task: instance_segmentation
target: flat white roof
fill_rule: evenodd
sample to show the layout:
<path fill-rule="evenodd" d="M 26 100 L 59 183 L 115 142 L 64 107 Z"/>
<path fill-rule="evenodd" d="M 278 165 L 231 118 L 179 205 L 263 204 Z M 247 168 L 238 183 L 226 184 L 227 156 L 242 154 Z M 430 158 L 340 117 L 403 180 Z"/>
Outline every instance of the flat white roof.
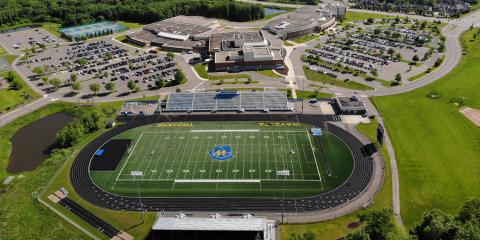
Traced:
<path fill-rule="evenodd" d="M 274 222 L 263 218 L 252 217 L 248 218 L 230 217 L 207 218 L 197 217 L 159 217 L 155 222 L 152 228 L 154 230 L 187 230 L 200 231 L 204 230 L 219 231 L 262 231 L 262 232 L 274 227 Z"/>

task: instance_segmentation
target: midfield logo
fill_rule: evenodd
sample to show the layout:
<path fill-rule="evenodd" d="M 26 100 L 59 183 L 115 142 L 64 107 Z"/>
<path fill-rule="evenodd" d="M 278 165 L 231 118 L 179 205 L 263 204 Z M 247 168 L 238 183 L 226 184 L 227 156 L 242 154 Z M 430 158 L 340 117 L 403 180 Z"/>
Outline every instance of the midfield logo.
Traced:
<path fill-rule="evenodd" d="M 220 161 L 231 160 L 229 159 L 233 158 L 232 149 L 230 145 L 218 145 L 214 147 L 213 150 L 209 151 L 209 156 L 214 160 Z"/>

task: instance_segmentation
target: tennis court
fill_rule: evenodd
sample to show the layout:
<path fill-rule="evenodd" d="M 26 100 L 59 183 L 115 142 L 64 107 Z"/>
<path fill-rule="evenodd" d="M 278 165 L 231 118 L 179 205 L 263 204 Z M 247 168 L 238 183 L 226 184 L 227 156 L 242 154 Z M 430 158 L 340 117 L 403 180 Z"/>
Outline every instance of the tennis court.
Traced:
<path fill-rule="evenodd" d="M 103 21 L 104 22 L 99 22 L 91 24 L 82 25 L 65 28 L 60 29 L 60 32 L 66 36 L 72 39 L 78 37 L 95 36 L 106 35 L 104 34 L 110 31 L 115 32 L 119 32 L 128 29 L 128 28 L 124 26 L 117 22 Z"/>
<path fill-rule="evenodd" d="M 95 183 L 108 191 L 129 195 L 143 194 L 149 196 L 281 196 L 305 196 L 328 191 L 338 186 L 348 178 L 353 168 L 353 161 L 351 153 L 347 146 L 335 136 L 325 131 L 320 135 L 318 131 L 312 134 L 312 127 L 298 122 L 180 122 L 152 124 L 132 129 L 118 135 L 113 139 L 131 139 L 131 143 L 115 171 L 90 171 Z"/>

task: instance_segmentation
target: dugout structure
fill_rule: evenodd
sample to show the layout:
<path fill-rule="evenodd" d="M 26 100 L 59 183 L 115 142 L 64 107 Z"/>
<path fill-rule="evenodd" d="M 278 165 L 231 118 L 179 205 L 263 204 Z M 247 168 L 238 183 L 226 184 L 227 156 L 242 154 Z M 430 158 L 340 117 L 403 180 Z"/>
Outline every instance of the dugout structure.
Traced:
<path fill-rule="evenodd" d="M 140 200 L 138 197 L 115 194 L 98 187 L 92 180 L 88 165 L 96 151 L 106 142 L 119 134 L 128 130 L 153 123 L 170 122 L 205 121 L 264 121 L 275 122 L 279 121 L 300 122 L 315 126 L 324 126 L 325 121 L 333 121 L 332 117 L 313 115 L 286 115 L 277 114 L 273 115 L 192 115 L 186 116 L 176 115 L 145 118 L 122 125 L 102 135 L 89 144 L 81 151 L 72 165 L 70 177 L 74 188 L 80 196 L 93 204 L 101 207 L 119 210 L 148 211 L 254 211 L 269 212 L 295 212 L 299 213 L 334 208 L 346 204 L 361 195 L 367 188 L 372 178 L 373 164 L 370 158 L 362 155 L 361 150 L 362 145 L 360 141 L 344 130 L 332 124 L 328 124 L 328 131 L 336 136 L 344 142 L 352 152 L 354 166 L 351 174 L 348 179 L 337 187 L 326 192 L 300 197 L 259 197 L 255 196 L 249 197 L 186 197 L 147 197 Z"/>

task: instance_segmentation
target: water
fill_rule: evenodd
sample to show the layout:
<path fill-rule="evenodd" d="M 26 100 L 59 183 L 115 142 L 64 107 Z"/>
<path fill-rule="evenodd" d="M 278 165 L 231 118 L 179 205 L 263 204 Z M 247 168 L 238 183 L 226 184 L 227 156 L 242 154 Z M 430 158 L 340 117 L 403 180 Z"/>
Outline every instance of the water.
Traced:
<path fill-rule="evenodd" d="M 272 15 L 286 12 L 286 10 L 277 9 L 271 8 L 264 8 L 264 12 L 265 16 L 269 16 Z"/>
<path fill-rule="evenodd" d="M 0 72 L 6 71 L 10 70 L 10 65 L 5 57 L 0 57 Z"/>
<path fill-rule="evenodd" d="M 13 173 L 19 173 L 25 171 L 29 171 L 33 170 L 42 164 L 44 160 L 46 160 L 50 154 L 50 149 L 55 140 L 55 136 L 57 132 L 74 119 L 74 117 L 66 113 L 55 113 L 33 122 L 17 131 L 12 138 L 12 150 L 9 163 L 7 169 L 8 172 Z"/>

